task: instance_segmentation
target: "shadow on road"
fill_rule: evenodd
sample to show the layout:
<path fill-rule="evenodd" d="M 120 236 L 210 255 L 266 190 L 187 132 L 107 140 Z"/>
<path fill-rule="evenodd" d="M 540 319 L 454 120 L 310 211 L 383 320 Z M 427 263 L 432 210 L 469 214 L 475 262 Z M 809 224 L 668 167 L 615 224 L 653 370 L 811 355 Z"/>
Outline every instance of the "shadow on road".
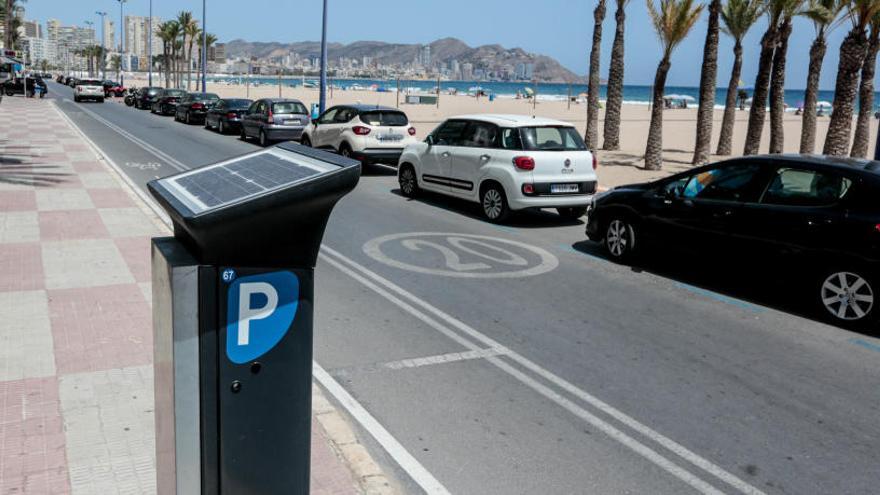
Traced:
<path fill-rule="evenodd" d="M 638 261 L 630 265 L 631 270 L 638 273 L 645 272 L 677 282 L 682 287 L 697 293 L 709 292 L 718 294 L 723 297 L 773 309 L 868 335 L 879 335 L 878 329 L 864 324 L 850 327 L 833 323 L 824 318 L 821 308 L 812 303 L 810 288 L 779 276 L 774 276 L 771 269 L 747 266 L 727 258 L 694 255 L 668 250 L 659 250 L 653 253 L 641 256 Z M 612 263 L 617 262 L 609 258 L 602 244 L 586 240 L 572 244 L 572 248 L 587 255 L 604 259 Z"/>

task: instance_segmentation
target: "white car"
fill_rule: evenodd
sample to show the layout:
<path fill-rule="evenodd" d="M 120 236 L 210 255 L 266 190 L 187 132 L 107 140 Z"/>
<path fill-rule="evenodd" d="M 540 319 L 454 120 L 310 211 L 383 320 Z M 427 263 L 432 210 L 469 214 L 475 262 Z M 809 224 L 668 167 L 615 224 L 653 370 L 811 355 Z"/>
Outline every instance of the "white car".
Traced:
<path fill-rule="evenodd" d="M 503 221 L 511 211 L 554 207 L 562 217 L 574 219 L 584 216 L 597 188 L 596 159 L 586 146 L 578 131 L 570 124 L 561 121 L 517 115 L 467 115 L 449 119 L 436 128 L 425 141 L 407 146 L 399 160 L 398 177 L 401 193 L 411 198 L 424 189 L 480 203 L 484 217 L 493 222 Z"/>
<path fill-rule="evenodd" d="M 101 80 L 82 79 L 84 80 L 78 80 L 74 89 L 74 101 L 77 102 L 90 99 L 103 103 L 105 96 L 103 84 Z"/>
<path fill-rule="evenodd" d="M 344 156 L 358 160 L 365 164 L 378 163 L 396 166 L 405 146 L 418 142 L 415 128 L 410 125 L 406 114 L 398 109 L 373 105 L 340 105 L 328 109 L 305 129 L 301 139 L 301 144 L 335 151 Z"/>

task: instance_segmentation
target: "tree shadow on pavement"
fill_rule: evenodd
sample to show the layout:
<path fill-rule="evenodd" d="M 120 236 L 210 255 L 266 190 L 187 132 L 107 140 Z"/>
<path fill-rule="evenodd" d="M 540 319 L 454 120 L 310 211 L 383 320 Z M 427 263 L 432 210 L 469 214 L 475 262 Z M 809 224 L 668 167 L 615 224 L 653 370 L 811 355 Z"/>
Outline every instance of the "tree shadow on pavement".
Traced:
<path fill-rule="evenodd" d="M 41 162 L 40 156 L 32 154 L 33 148 L 19 145 L 5 145 L 5 141 L 0 141 L 0 183 L 16 185 L 39 187 L 52 187 L 66 182 L 73 174 L 60 171 L 61 167 L 48 163 Z"/>
<path fill-rule="evenodd" d="M 809 292 L 803 286 L 773 274 L 771 270 L 745 265 L 750 262 L 737 263 L 721 255 L 713 256 L 676 252 L 669 249 L 659 249 L 652 253 L 645 253 L 636 261 L 628 265 L 634 273 L 647 273 L 673 281 L 678 286 L 694 293 L 696 297 L 709 297 L 737 305 L 753 305 L 766 307 L 819 322 L 870 335 L 878 335 L 876 328 L 849 328 L 843 325 L 836 325 L 823 318 L 820 308 L 810 303 Z M 586 240 L 572 244 L 573 249 L 591 257 L 600 258 L 610 263 L 620 264 L 608 256 L 607 252 L 600 243 Z"/>

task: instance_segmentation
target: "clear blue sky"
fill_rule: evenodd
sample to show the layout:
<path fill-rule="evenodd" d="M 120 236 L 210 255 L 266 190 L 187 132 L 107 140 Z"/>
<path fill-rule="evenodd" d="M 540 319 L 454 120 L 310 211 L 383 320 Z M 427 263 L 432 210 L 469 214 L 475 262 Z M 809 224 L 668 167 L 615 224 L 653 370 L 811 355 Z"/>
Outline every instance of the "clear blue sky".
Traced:
<path fill-rule="evenodd" d="M 550 55 L 578 74 L 586 74 L 592 29 L 592 11 L 596 1 L 548 0 L 528 2 L 513 0 L 330 0 L 329 41 L 346 43 L 361 40 L 412 43 L 425 43 L 447 36 L 459 38 L 471 45 L 498 43 L 507 47 L 521 47 L 529 51 Z M 237 38 L 255 41 L 299 41 L 320 39 L 321 0 L 208 0 L 208 30 L 217 34 L 221 42 Z M 651 85 L 661 49 L 649 23 L 644 0 L 633 0 L 628 7 L 626 47 L 626 83 Z M 96 20 L 95 10 L 105 10 L 118 20 L 119 6 L 117 0 L 27 0 L 26 18 L 44 22 L 49 18 L 58 18 L 65 24 L 82 24 L 84 20 Z M 668 85 L 697 86 L 707 21 L 705 12 L 699 23 L 674 54 Z M 813 26 L 803 18 L 795 22 L 788 55 L 786 88 L 803 88 L 805 84 L 809 50 L 814 34 Z M 743 81 L 749 86 L 753 84 L 759 50 L 759 40 L 767 24 L 762 20 L 749 34 L 745 41 Z M 849 28 L 848 23 L 838 28 L 830 37 L 821 83 L 822 89 L 833 89 L 840 42 Z M 153 0 L 154 14 L 168 19 L 181 10 L 190 10 L 201 19 L 201 0 Z M 609 0 L 603 38 L 602 77 L 606 78 L 614 27 L 614 2 Z M 723 34 L 719 57 L 719 86 L 726 86 L 732 62 L 732 42 Z M 127 14 L 147 15 L 149 0 L 129 0 L 125 7 Z"/>

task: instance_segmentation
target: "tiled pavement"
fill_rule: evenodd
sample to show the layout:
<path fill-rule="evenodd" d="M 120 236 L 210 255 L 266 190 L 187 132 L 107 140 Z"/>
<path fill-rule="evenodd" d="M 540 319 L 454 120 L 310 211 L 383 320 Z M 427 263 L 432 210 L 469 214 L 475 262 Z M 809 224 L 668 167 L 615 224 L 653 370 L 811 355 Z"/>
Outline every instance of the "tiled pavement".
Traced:
<path fill-rule="evenodd" d="M 0 495 L 72 493 L 76 494 L 155 493 L 151 312 L 149 236 L 165 233 L 164 227 L 98 158 L 75 131 L 66 125 L 50 100 L 7 97 L 0 104 Z M 357 492 L 350 470 L 334 454 L 316 423 L 312 443 L 312 494 L 329 495 Z"/>

